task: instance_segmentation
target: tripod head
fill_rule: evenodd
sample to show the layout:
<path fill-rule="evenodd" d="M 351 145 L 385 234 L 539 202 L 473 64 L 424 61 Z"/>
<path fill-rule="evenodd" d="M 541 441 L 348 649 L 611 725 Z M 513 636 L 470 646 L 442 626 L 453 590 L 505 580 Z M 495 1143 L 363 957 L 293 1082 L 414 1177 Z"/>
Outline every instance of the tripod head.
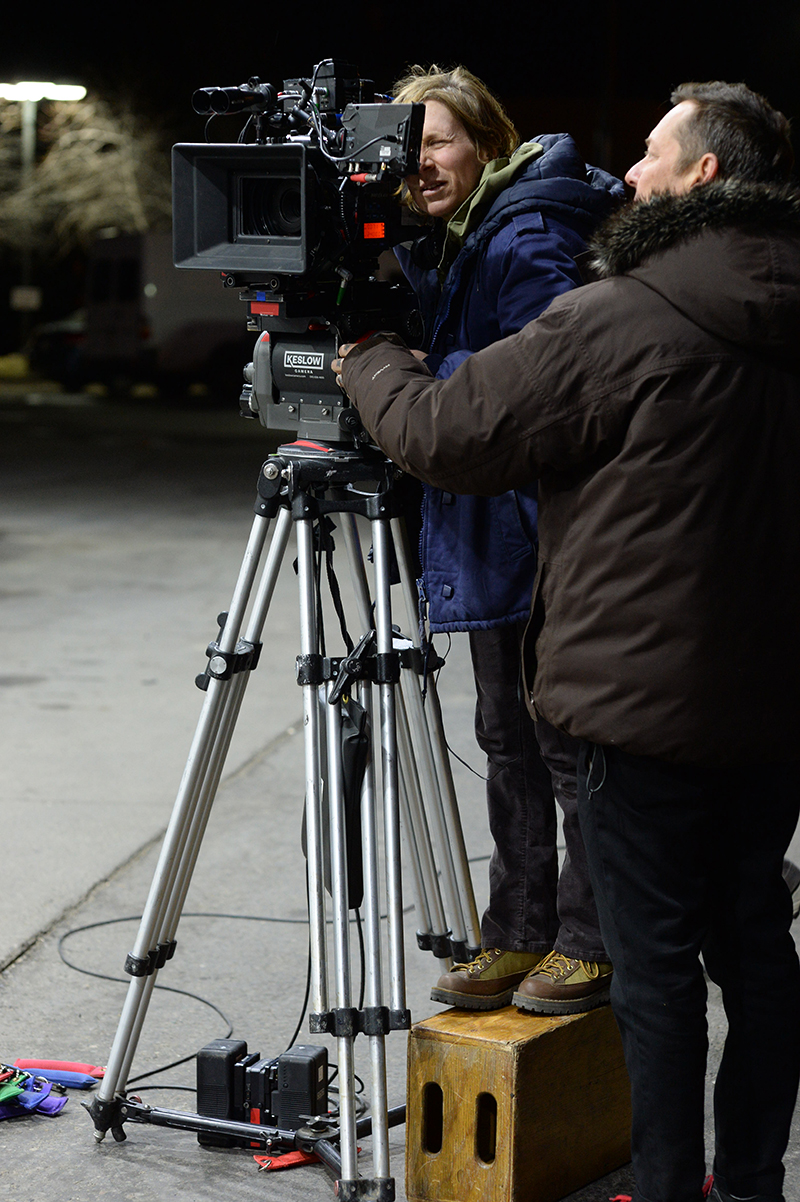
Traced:
<path fill-rule="evenodd" d="M 348 446 L 342 443 L 327 443 L 299 440 L 280 447 L 264 464 L 259 475 L 256 512 L 264 516 L 273 516 L 281 506 L 291 508 L 293 517 L 297 520 L 333 512 L 351 512 L 372 519 L 398 517 L 399 509 L 394 498 L 394 486 L 399 470 L 379 449 L 371 445 Z M 359 484 L 372 484 L 368 489 L 354 487 Z"/>

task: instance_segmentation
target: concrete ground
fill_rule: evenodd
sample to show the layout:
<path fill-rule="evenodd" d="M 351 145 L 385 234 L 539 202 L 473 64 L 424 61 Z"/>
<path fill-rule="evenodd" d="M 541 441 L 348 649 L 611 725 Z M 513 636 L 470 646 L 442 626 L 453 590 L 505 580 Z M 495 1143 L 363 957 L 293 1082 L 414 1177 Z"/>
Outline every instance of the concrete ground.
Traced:
<path fill-rule="evenodd" d="M 258 467 L 270 448 L 260 427 L 229 414 L 102 404 L 19 388 L 0 392 L 4 487 L 0 507 L 0 593 L 6 649 L 0 667 L 4 779 L 0 808 L 5 885 L 0 913 L 0 1061 L 33 1056 L 105 1064 L 126 990 L 122 964 L 130 950 L 202 701 L 193 684 L 219 612 L 227 606 L 250 526 Z M 283 567 L 268 619 L 262 663 L 253 675 L 181 923 L 178 950 L 152 1000 L 133 1068 L 146 1102 L 191 1111 L 194 1063 L 162 1069 L 232 1030 L 253 1050 L 272 1057 L 286 1047 L 301 1019 L 307 960 L 303 863 L 299 836 L 304 782 L 300 691 L 293 680 L 298 638 L 292 553 Z M 77 1092 L 59 1117 L 0 1122 L 0 1178 L 8 1197 L 171 1201 L 179 1191 L 191 1199 L 331 1198 L 331 1178 L 320 1165 L 277 1175 L 258 1172 L 250 1152 L 200 1150 L 193 1134 L 129 1124 L 127 1142 L 96 1145 Z M 471 733 L 473 697 L 465 639 L 456 636 L 439 682 L 449 743 L 460 756 L 481 768 Z M 480 779 L 455 761 L 454 770 L 479 908 L 484 902 L 489 840 Z M 416 1020 L 439 1009 L 427 996 L 439 966 L 414 946 L 415 915 L 406 913 L 408 1002 Z M 405 1034 L 386 1038 L 390 1104 L 405 1101 Z M 570 1202 L 596 1202 L 631 1189 L 630 1171 L 625 1167 L 571 1196 Z M 725 1029 L 721 1004 L 712 989 L 710 1088 Z M 800 1130 L 795 1126 L 788 1164 L 787 1198 L 800 1197 Z M 403 1200 L 403 1129 L 392 1131 L 392 1167 Z M 326 1042 L 301 1027 L 300 1042 Z M 366 1077 L 361 1041 L 357 1041 L 357 1068 Z M 370 1140 L 362 1140 L 368 1175 Z"/>

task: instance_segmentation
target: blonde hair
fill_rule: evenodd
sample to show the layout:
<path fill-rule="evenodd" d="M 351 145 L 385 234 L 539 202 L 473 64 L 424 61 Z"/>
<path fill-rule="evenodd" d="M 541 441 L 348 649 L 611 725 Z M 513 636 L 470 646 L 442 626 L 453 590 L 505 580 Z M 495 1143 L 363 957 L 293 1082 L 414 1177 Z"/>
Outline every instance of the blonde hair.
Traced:
<path fill-rule="evenodd" d="M 392 94 L 396 101 L 407 103 L 423 102 L 433 100 L 440 102 L 460 121 L 479 154 L 487 160 L 510 156 L 520 143 L 519 135 L 502 105 L 485 84 L 466 68 L 459 65 L 445 71 L 434 64 L 428 67 L 414 65 L 409 68 L 408 73 L 395 83 Z M 402 201 L 415 208 L 404 186 Z"/>

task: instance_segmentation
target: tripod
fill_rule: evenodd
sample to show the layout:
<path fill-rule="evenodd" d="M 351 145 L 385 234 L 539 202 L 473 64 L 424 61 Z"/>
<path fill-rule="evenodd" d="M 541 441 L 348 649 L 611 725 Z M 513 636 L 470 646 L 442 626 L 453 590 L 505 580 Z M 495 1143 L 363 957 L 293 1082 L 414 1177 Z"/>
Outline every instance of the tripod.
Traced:
<path fill-rule="evenodd" d="M 298 442 L 282 448 L 261 467 L 253 524 L 229 610 L 220 619 L 220 635 L 207 649 L 208 667 L 198 681 L 206 695 L 135 942 L 124 968 L 131 978 L 104 1079 L 89 1109 L 98 1141 L 109 1131 L 120 1142 L 126 1120 L 223 1133 L 257 1143 L 315 1150 L 338 1175 L 338 1198 L 392 1200 L 395 1191 L 389 1163 L 388 1128 L 404 1119 L 404 1107 L 388 1110 L 384 1036 L 411 1026 L 405 991 L 400 822 L 402 816 L 419 924 L 416 942 L 443 961 L 471 959 L 480 945 L 478 922 L 434 679 L 421 686 L 426 669 L 417 631 L 417 600 L 404 528 L 399 516 L 392 464 L 376 451 Z M 125 1095 L 128 1078 L 156 977 L 175 951 L 177 928 L 251 670 L 258 666 L 260 640 L 292 525 L 296 528 L 301 648 L 296 671 L 303 693 L 307 861 L 310 959 L 310 1031 L 333 1035 L 338 1059 L 340 1099 L 338 1128 L 320 1121 L 294 1131 L 149 1107 Z M 328 657 L 321 646 L 314 541 L 326 546 L 328 514 L 340 514 L 362 636 L 342 657 Z M 356 820 L 346 804 L 347 783 L 342 749 L 344 713 L 351 697 L 381 737 L 370 740 Z M 364 1009 L 352 1006 L 349 911 L 353 892 L 364 893 L 365 971 Z M 362 1032 L 368 1042 L 373 1113 L 371 1122 L 356 1121 L 354 1040 Z M 413 638 L 400 638 L 392 624 L 390 579 L 396 564 Z M 369 521 L 374 561 L 374 603 L 370 594 L 357 522 L 359 516 Z M 372 1127 L 373 1177 L 358 1176 L 356 1139 Z M 330 883 L 333 957 L 329 965 L 326 931 L 326 875 Z M 382 939 L 379 847 L 381 843 L 387 930 Z M 260 577 L 259 568 L 273 520 L 274 529 Z M 354 832 L 360 827 L 360 848 L 353 851 Z M 346 632 L 342 605 L 336 605 Z"/>

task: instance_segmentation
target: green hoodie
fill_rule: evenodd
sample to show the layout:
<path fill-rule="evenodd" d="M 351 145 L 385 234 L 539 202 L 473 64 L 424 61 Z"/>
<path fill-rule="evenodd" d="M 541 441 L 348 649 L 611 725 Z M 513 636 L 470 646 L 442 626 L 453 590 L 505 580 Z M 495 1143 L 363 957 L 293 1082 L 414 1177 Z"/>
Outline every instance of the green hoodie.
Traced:
<path fill-rule="evenodd" d="M 476 188 L 464 201 L 447 223 L 443 251 L 437 272 L 442 283 L 448 271 L 458 254 L 468 234 L 478 227 L 499 193 L 509 186 L 517 173 L 531 161 L 543 154 L 543 147 L 535 142 L 526 142 L 517 148 L 510 157 L 499 157 L 487 163 Z"/>

